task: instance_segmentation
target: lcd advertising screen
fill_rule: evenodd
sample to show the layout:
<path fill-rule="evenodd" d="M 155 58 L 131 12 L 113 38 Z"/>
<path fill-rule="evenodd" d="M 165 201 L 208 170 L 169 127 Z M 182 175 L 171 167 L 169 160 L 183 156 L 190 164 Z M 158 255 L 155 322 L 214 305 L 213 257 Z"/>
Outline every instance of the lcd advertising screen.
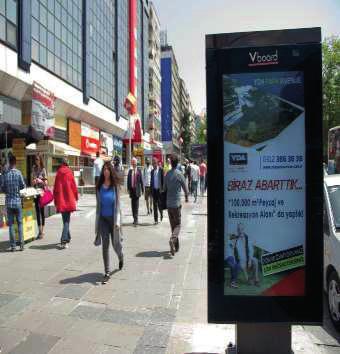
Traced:
<path fill-rule="evenodd" d="M 208 322 L 213 323 L 261 322 L 276 322 L 296 324 L 317 324 L 322 321 L 323 243 L 322 217 L 323 205 L 322 134 L 321 33 L 319 28 L 208 35 L 206 40 L 208 171 L 209 176 L 213 176 L 214 184 L 208 187 Z"/>
<path fill-rule="evenodd" d="M 305 244 L 306 237 L 305 224 L 305 127 L 303 73 L 298 71 L 284 71 L 223 75 L 223 122 L 224 160 L 225 248 L 225 295 L 304 296 L 304 291 Z"/>

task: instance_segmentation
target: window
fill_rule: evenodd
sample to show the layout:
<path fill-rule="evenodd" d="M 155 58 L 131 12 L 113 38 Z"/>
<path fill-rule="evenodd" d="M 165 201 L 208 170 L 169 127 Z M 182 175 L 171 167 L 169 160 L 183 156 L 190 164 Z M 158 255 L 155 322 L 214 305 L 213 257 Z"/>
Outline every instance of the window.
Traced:
<path fill-rule="evenodd" d="M 6 14 L 6 2 L 3 0 L 1 0 L 0 3 L 0 15 L 1 13 L 4 17 Z"/>
<path fill-rule="evenodd" d="M 82 37 L 78 27 L 81 27 L 77 22 L 78 18 L 82 18 L 82 2 L 77 0 L 32 0 L 32 54 L 33 60 L 78 88 L 81 88 L 81 68 L 77 65 L 81 60 Z"/>
<path fill-rule="evenodd" d="M 13 23 L 15 26 L 17 23 L 17 4 L 16 0 L 6 0 L 6 15 L 7 19 Z"/>
<path fill-rule="evenodd" d="M 17 0 L 0 0 L 0 40 L 8 43 L 11 47 L 16 48 L 17 46 Z"/>
<path fill-rule="evenodd" d="M 12 46 L 16 47 L 17 39 L 17 31 L 16 26 L 9 22 L 7 22 L 7 40 Z"/>
<path fill-rule="evenodd" d="M 113 1 L 93 0 L 93 3 L 90 14 L 90 51 L 91 55 L 90 64 L 91 97 L 95 99 L 104 105 L 108 106 L 111 110 L 115 108 L 115 60 L 112 55 L 115 48 L 115 17 Z M 81 48 L 75 41 L 72 46 L 77 47 L 80 56 L 81 54 Z M 81 64 L 77 68 L 78 72 L 81 73 Z M 82 29 L 78 27 L 79 33 Z"/>

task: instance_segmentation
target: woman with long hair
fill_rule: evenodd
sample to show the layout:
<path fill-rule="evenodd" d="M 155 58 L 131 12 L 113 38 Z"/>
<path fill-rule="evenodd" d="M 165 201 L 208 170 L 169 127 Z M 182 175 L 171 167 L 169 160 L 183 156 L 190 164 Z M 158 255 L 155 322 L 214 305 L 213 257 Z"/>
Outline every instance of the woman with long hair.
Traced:
<path fill-rule="evenodd" d="M 114 250 L 119 258 L 119 269 L 123 269 L 123 256 L 121 240 L 121 217 L 120 204 L 119 179 L 110 162 L 105 162 L 102 169 L 96 188 L 97 205 L 96 208 L 96 237 L 100 237 L 102 242 L 102 251 L 104 266 L 104 276 L 102 282 L 104 285 L 110 280 L 110 259 L 109 255 L 110 237 Z"/>
<path fill-rule="evenodd" d="M 35 157 L 34 162 L 32 174 L 32 184 L 34 188 L 44 189 L 47 185 L 47 173 L 44 164 L 43 158 L 41 154 L 37 154 Z M 35 204 L 36 214 L 39 231 L 37 238 L 41 240 L 44 236 L 45 217 L 44 208 L 39 205 L 40 196 L 35 197 Z"/>

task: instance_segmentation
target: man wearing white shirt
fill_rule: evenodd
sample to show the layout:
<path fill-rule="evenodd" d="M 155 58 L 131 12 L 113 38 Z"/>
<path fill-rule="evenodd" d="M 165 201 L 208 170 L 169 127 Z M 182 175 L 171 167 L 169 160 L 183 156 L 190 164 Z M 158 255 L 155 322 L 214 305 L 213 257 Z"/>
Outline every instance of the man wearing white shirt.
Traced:
<path fill-rule="evenodd" d="M 153 165 L 153 169 L 151 173 L 151 185 L 153 201 L 154 215 L 154 220 L 155 224 L 158 224 L 158 210 L 160 213 L 160 218 L 162 222 L 163 216 L 163 211 L 161 207 L 161 203 L 160 196 L 162 190 L 163 190 L 164 179 L 164 175 L 163 168 L 159 167 L 157 158 L 153 158 L 152 165 Z"/>
<path fill-rule="evenodd" d="M 147 209 L 147 215 L 150 215 L 152 212 L 152 200 L 151 181 L 151 174 L 152 168 L 148 159 L 145 160 L 146 165 L 143 172 L 143 179 L 145 190 L 145 198 Z"/>
<path fill-rule="evenodd" d="M 192 191 L 194 195 L 195 200 L 194 198 L 195 204 L 197 201 L 197 193 L 199 177 L 199 168 L 196 161 L 194 161 L 194 162 L 191 166 L 191 181 Z"/>
<path fill-rule="evenodd" d="M 95 185 L 97 185 L 97 183 L 101 174 L 101 171 L 104 163 L 102 159 L 99 157 L 100 155 L 98 151 L 96 153 L 96 159 L 94 161 L 94 171 L 95 181 Z"/>

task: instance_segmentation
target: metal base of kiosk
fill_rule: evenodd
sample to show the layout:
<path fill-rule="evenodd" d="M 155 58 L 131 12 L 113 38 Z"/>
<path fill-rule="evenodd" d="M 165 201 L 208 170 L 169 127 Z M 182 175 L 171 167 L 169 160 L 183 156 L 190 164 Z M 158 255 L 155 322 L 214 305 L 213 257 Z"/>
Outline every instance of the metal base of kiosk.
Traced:
<path fill-rule="evenodd" d="M 254 323 L 252 324 L 241 323 L 236 324 L 236 345 L 238 354 L 292 354 L 293 352 L 291 348 L 292 341 L 291 330 L 291 324 Z"/>

